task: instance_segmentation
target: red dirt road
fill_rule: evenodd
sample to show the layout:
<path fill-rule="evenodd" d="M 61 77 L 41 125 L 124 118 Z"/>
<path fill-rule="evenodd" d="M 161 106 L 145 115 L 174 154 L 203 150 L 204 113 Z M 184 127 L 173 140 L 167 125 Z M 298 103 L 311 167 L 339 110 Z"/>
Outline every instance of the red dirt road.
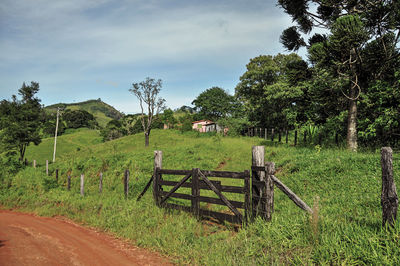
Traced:
<path fill-rule="evenodd" d="M 105 233 L 99 233 L 94 230 L 85 228 L 63 218 L 51 218 L 39 217 L 29 214 L 0 210 L 0 265 L 115 265 L 171 265 L 168 260 L 155 253 L 139 248 L 133 246 L 121 240 L 115 238 Z"/>

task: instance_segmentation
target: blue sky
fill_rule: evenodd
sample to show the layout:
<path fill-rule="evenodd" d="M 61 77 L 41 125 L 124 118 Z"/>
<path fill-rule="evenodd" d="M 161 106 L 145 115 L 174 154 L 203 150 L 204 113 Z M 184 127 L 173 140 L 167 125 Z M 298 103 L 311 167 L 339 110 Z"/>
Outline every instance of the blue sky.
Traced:
<path fill-rule="evenodd" d="M 99 98 L 127 114 L 141 111 L 137 99 L 129 91 L 133 82 L 139 82 L 148 77 L 163 80 L 162 97 L 166 99 L 168 107 L 175 108 L 189 104 L 203 91 L 213 86 L 222 87 L 232 94 L 250 58 L 263 54 L 287 53 L 279 42 L 279 36 L 284 29 L 291 25 L 291 18 L 276 6 L 276 1 L 257 1 L 221 0 L 217 1 L 171 0 L 121 1 L 98 0 L 2 0 L 0 6 L 0 99 L 10 99 L 12 94 L 16 94 L 23 82 L 37 81 L 40 85 L 39 97 L 44 105 L 48 105 L 60 102 L 70 103 Z"/>

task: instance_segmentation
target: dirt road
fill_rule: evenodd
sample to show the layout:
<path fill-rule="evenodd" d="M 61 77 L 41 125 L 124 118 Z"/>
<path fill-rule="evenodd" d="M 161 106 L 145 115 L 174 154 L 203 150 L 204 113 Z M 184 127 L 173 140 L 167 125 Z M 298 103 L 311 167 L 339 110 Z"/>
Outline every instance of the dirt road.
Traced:
<path fill-rule="evenodd" d="M 168 260 L 155 253 L 139 248 L 133 246 L 121 240 L 114 238 L 108 234 L 96 232 L 95 230 L 85 228 L 63 218 L 51 218 L 39 217 L 29 214 L 0 210 L 0 265 L 115 265 L 171 265 Z"/>

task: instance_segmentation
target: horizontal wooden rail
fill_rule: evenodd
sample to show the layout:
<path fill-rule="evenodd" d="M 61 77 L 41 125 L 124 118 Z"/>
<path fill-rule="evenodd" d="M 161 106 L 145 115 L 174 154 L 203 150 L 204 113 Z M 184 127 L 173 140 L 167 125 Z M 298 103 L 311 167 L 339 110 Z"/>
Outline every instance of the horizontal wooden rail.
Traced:
<path fill-rule="evenodd" d="M 221 221 L 226 221 L 234 223 L 241 223 L 241 219 L 236 216 L 224 213 L 217 212 L 208 210 L 200 209 L 199 211 L 199 215 L 205 217 L 211 217 Z M 168 208 L 190 212 L 192 212 L 191 207 L 178 205 L 176 204 L 166 203 L 162 206 Z"/>
<path fill-rule="evenodd" d="M 212 180 L 211 182 L 217 187 L 220 191 L 225 192 L 233 193 L 242 194 L 244 193 L 244 189 L 243 187 L 231 186 L 227 186 L 221 185 L 221 182 Z M 161 185 L 166 186 L 174 186 L 179 182 L 175 181 L 172 181 L 162 180 L 158 183 Z M 200 181 L 199 183 L 200 189 L 207 190 L 211 190 L 205 183 L 204 181 Z M 187 182 L 183 184 L 180 186 L 186 188 L 190 188 L 192 187 L 192 183 L 191 182 Z"/>
<path fill-rule="evenodd" d="M 229 178 L 240 179 L 244 179 L 246 175 L 245 172 L 239 172 L 223 171 L 219 171 L 199 170 L 207 177 L 214 177 Z M 159 169 L 159 174 L 172 175 L 185 175 L 189 174 L 193 171 L 191 170 L 179 170 L 163 169 Z"/>
<path fill-rule="evenodd" d="M 226 205 L 221 199 L 217 198 L 208 197 L 204 196 L 199 196 L 198 199 L 200 202 L 211 203 L 219 205 L 227 206 Z M 173 193 L 168 197 L 173 198 L 175 198 L 189 200 L 193 199 L 193 196 L 191 195 L 179 193 Z M 229 200 L 230 203 L 235 207 L 244 209 L 245 205 L 243 202 L 241 202 Z M 165 197 L 169 192 L 162 191 L 161 194 L 161 195 Z"/>

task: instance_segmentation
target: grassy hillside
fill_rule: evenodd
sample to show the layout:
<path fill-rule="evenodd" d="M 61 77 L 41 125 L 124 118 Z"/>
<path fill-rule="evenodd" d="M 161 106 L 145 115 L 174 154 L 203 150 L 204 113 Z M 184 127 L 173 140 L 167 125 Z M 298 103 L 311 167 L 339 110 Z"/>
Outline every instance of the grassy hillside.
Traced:
<path fill-rule="evenodd" d="M 305 148 L 280 145 L 256 138 L 236 138 L 213 136 L 209 137 L 192 132 L 183 134 L 176 131 L 152 130 L 149 148 L 144 148 L 144 135 L 139 134 L 104 143 L 98 143 L 98 135 L 92 131 L 81 131 L 64 136 L 64 145 L 69 146 L 50 167 L 51 172 L 60 168 L 60 177 L 57 183 L 53 176 L 45 177 L 43 166 L 36 169 L 28 167 L 13 178 L 10 189 L 1 188 L 0 203 L 7 207 L 17 207 L 43 215 L 65 215 L 75 220 L 110 232 L 133 241 L 138 245 L 150 248 L 168 255 L 176 262 L 203 265 L 302 264 L 379 264 L 398 265 L 400 261 L 400 222 L 396 223 L 394 230 L 382 229 L 380 200 L 381 174 L 379 153 L 353 153 L 337 149 Z M 187 169 L 196 168 L 240 171 L 251 168 L 251 149 L 252 145 L 266 145 L 266 161 L 275 161 L 277 168 L 276 176 L 311 206 L 315 204 L 314 209 L 317 215 L 311 217 L 297 207 L 275 187 L 275 208 L 272 221 L 268 223 L 258 219 L 253 223 L 237 230 L 229 225 L 223 225 L 197 220 L 189 214 L 156 208 L 150 190 L 141 201 L 136 202 L 136 197 L 143 189 L 152 172 L 154 150 L 163 150 L 163 167 L 171 169 Z M 130 183 L 131 193 L 126 201 L 123 196 L 123 171 L 128 168 L 131 173 Z M 37 157 L 49 148 L 43 148 L 49 140 L 44 140 L 42 145 L 29 147 L 28 156 Z M 394 154 L 395 181 L 400 182 L 400 155 Z M 86 176 L 85 198 L 79 195 L 79 176 L 82 172 Z M 98 171 L 104 171 L 104 191 L 100 196 L 98 190 Z M 66 190 L 66 173 L 73 175 L 71 192 Z M 40 155 L 43 160 L 47 155 Z"/>
<path fill-rule="evenodd" d="M 97 100 L 90 100 L 78 103 L 73 103 L 69 104 L 61 103 L 48 106 L 45 107 L 45 110 L 49 112 L 56 112 L 58 107 L 71 110 L 84 110 L 92 114 L 93 114 L 100 126 L 104 127 L 110 120 L 114 119 L 118 119 L 122 117 L 122 114 L 112 106 L 105 103 L 99 99 Z"/>

